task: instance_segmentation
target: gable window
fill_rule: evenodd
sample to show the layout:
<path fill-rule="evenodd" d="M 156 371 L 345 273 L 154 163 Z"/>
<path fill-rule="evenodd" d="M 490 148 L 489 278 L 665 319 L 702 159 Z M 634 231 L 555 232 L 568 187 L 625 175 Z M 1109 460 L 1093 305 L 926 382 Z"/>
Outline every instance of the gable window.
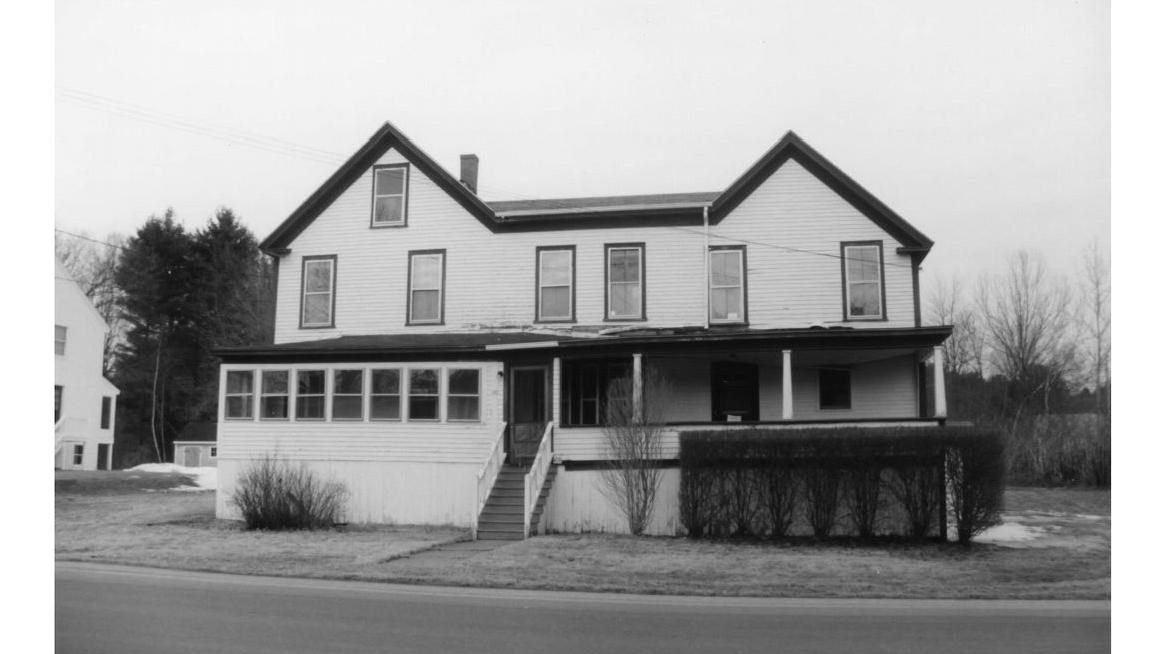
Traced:
<path fill-rule="evenodd" d="M 443 320 L 443 291 L 445 251 L 440 250 L 410 252 L 408 312 L 407 324 L 441 324 Z"/>
<path fill-rule="evenodd" d="M 818 381 L 819 389 L 819 405 L 821 410 L 832 409 L 851 409 L 851 378 L 849 369 L 820 369 Z"/>
<path fill-rule="evenodd" d="M 226 389 L 224 414 L 227 419 L 251 419 L 253 415 L 253 378 L 254 372 L 249 371 L 227 371 L 226 376 Z"/>
<path fill-rule="evenodd" d="M 711 323 L 746 323 L 746 306 L 745 251 L 743 246 L 713 246 L 709 253 L 709 311 Z"/>
<path fill-rule="evenodd" d="M 307 420 L 322 420 L 325 416 L 325 370 L 299 370 L 297 374 L 296 418 Z"/>
<path fill-rule="evenodd" d="M 337 256 L 333 255 L 325 256 L 309 256 L 303 258 L 301 310 L 300 328 L 326 328 L 334 326 L 335 289 Z"/>
<path fill-rule="evenodd" d="M 538 321 L 545 322 L 574 321 L 574 264 L 575 248 L 571 247 L 537 248 L 537 308 L 536 313 Z"/>
<path fill-rule="evenodd" d="M 84 444 L 73 444 L 73 464 L 79 466 L 83 464 Z"/>
<path fill-rule="evenodd" d="M 61 412 L 63 393 L 63 386 L 57 385 L 55 387 L 55 422 L 59 422 L 61 417 Z"/>
<path fill-rule="evenodd" d="M 448 420 L 467 421 L 478 421 L 480 417 L 480 371 L 475 369 L 450 369 L 448 373 L 448 386 L 446 416 Z"/>
<path fill-rule="evenodd" d="M 407 196 L 409 169 L 407 164 L 374 167 L 372 223 L 372 227 L 401 226 L 406 225 L 407 213 Z"/>
<path fill-rule="evenodd" d="M 644 265 L 644 244 L 629 244 L 627 245 L 607 245 L 606 251 L 607 306 L 606 319 L 611 320 L 640 320 L 645 318 Z"/>
<path fill-rule="evenodd" d="M 264 420 L 279 420 L 288 418 L 289 391 L 289 372 L 285 370 L 266 370 L 261 373 L 261 384 L 260 417 Z"/>
<path fill-rule="evenodd" d="M 439 420 L 440 373 L 439 369 L 410 369 L 409 374 L 409 392 L 408 415 L 409 420 Z"/>
<path fill-rule="evenodd" d="M 603 424 L 608 390 L 613 380 L 630 375 L 630 364 L 626 361 L 597 360 L 593 361 L 564 361 L 562 365 L 562 376 L 561 413 L 563 426 L 594 426 Z"/>
<path fill-rule="evenodd" d="M 363 370 L 356 369 L 354 370 L 334 370 L 332 408 L 332 420 L 363 420 Z"/>
<path fill-rule="evenodd" d="M 55 325 L 55 355 L 64 355 L 65 351 L 67 334 L 67 327 L 59 325 Z"/>
<path fill-rule="evenodd" d="M 371 373 L 371 407 L 370 412 L 372 420 L 401 420 L 401 414 L 400 371 L 396 369 L 373 369 Z"/>
<path fill-rule="evenodd" d="M 101 401 L 100 424 L 100 429 L 106 430 L 110 429 L 112 406 L 112 397 L 104 396 Z"/>
<path fill-rule="evenodd" d="M 850 243 L 842 244 L 842 267 L 845 320 L 884 319 L 884 309 L 882 243 L 878 242 Z"/>

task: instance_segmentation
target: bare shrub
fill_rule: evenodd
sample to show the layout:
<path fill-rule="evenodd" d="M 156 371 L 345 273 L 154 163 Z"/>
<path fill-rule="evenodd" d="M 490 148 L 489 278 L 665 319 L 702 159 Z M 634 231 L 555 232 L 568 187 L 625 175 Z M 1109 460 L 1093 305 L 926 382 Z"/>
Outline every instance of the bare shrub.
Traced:
<path fill-rule="evenodd" d="M 858 464 L 846 471 L 845 478 L 845 503 L 854 529 L 861 538 L 868 538 L 874 535 L 876 528 L 881 496 L 881 467 L 872 461 L 859 460 Z"/>
<path fill-rule="evenodd" d="M 668 387 L 666 382 L 657 371 L 649 369 L 643 375 L 642 396 L 635 398 L 633 379 L 619 378 L 611 382 L 607 390 L 603 429 L 608 466 L 602 470 L 601 492 L 624 514 L 630 534 L 641 535 L 646 530 L 654 510 L 655 500 L 662 475 L 658 462 L 662 458 L 663 414 Z"/>
<path fill-rule="evenodd" d="M 822 465 L 813 465 L 805 470 L 803 474 L 805 490 L 805 516 L 815 537 L 824 538 L 828 536 L 836 522 L 842 478 L 840 469 L 829 462 Z"/>
<path fill-rule="evenodd" d="M 296 467 L 287 462 L 270 456 L 251 462 L 240 475 L 231 500 L 240 511 L 248 529 L 282 530 L 330 528 L 340 522 L 349 492 L 346 486 L 340 482 L 322 480 L 303 463 Z"/>
<path fill-rule="evenodd" d="M 904 532 L 916 539 L 922 539 L 929 535 L 941 507 L 942 477 L 940 468 L 930 465 L 919 465 L 904 463 L 894 467 L 889 490 L 903 510 L 905 515 Z"/>
<path fill-rule="evenodd" d="M 988 528 L 1001 522 L 1006 462 L 1005 457 L 1005 442 L 998 432 L 980 432 L 966 435 L 955 439 L 955 444 L 947 449 L 946 468 L 953 513 L 957 523 L 957 538 L 960 543 L 968 544 L 972 538 Z"/>
<path fill-rule="evenodd" d="M 800 494 L 801 479 L 799 473 L 784 462 L 772 460 L 767 468 L 763 469 L 759 480 L 761 505 L 767 521 L 772 537 L 779 539 L 788 536 L 796 515 Z"/>

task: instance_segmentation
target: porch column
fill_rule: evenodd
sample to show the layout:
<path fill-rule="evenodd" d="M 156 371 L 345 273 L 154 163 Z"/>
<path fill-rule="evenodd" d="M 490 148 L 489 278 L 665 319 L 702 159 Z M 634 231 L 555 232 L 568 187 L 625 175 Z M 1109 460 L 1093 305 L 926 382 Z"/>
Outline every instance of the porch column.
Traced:
<path fill-rule="evenodd" d="M 636 423 L 641 423 L 643 414 L 642 399 L 642 357 L 641 353 L 633 353 L 633 418 Z"/>
<path fill-rule="evenodd" d="M 560 400 L 561 392 L 561 361 L 560 357 L 554 357 L 552 361 L 551 398 L 551 412 L 552 420 L 555 425 L 560 425 L 560 420 L 561 404 Z"/>
<path fill-rule="evenodd" d="M 933 350 L 934 376 L 935 412 L 934 417 L 939 418 L 947 418 L 947 406 L 945 390 L 944 373 L 944 352 L 942 346 L 935 346 Z"/>
<path fill-rule="evenodd" d="M 785 349 L 782 352 L 782 419 L 789 420 L 793 418 L 793 402 L 792 383 L 791 360 L 791 350 Z"/>

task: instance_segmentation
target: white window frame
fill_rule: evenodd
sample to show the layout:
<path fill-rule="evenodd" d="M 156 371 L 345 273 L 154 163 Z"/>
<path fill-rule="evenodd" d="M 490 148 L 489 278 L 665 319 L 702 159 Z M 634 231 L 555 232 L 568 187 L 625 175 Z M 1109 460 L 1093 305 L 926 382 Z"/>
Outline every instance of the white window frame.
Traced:
<path fill-rule="evenodd" d="M 313 257 L 304 257 L 302 265 L 300 321 L 300 328 L 330 328 L 335 326 L 335 301 L 337 257 L 332 255 Z M 308 267 L 316 264 L 327 264 L 329 272 L 329 283 L 327 291 L 309 291 L 307 283 L 308 277 Z M 307 322 L 307 297 L 312 296 L 320 296 L 327 295 L 328 319 L 322 322 Z"/>
<path fill-rule="evenodd" d="M 537 285 L 536 310 L 537 322 L 573 322 L 575 307 L 575 278 L 576 252 L 574 247 L 542 247 L 537 250 Z M 549 284 L 545 282 L 546 276 L 543 271 L 543 257 L 548 253 L 564 253 L 569 255 L 569 281 L 565 284 Z M 545 315 L 543 307 L 543 290 L 549 288 L 568 288 L 567 313 L 563 315 Z"/>
<path fill-rule="evenodd" d="M 884 320 L 884 290 L 882 248 L 879 243 L 862 242 L 843 245 L 843 255 L 845 270 L 845 285 L 844 312 L 845 320 L 859 321 L 864 320 Z M 876 280 L 868 280 L 854 281 L 850 263 L 858 259 L 850 256 L 850 251 L 863 249 L 874 250 L 876 262 L 875 269 L 877 275 Z M 876 314 L 862 315 L 856 315 L 852 314 L 853 287 L 858 284 L 868 285 L 875 284 L 877 288 Z"/>
<path fill-rule="evenodd" d="M 305 368 L 295 370 L 294 381 L 295 389 L 295 413 L 294 417 L 295 421 L 314 422 L 326 421 L 328 418 L 328 412 L 329 404 L 328 400 L 329 392 L 329 369 L 323 368 Z M 299 378 L 301 374 L 314 372 L 321 373 L 323 378 L 323 388 L 321 393 L 300 394 L 299 390 Z M 318 417 L 302 417 L 298 415 L 301 398 L 313 398 L 315 397 L 322 397 L 323 415 Z"/>
<path fill-rule="evenodd" d="M 606 305 L 606 320 L 643 320 L 645 316 L 645 249 L 643 245 L 636 244 L 634 245 L 607 245 L 606 250 L 606 278 L 607 282 Z M 638 279 L 634 281 L 614 282 L 612 272 L 613 253 L 617 251 L 621 252 L 632 251 L 637 252 L 638 262 Z M 613 290 L 615 285 L 624 286 L 639 286 L 639 302 L 633 314 L 616 315 L 613 310 Z"/>
<path fill-rule="evenodd" d="M 427 324 L 443 324 L 444 318 L 444 295 L 443 288 L 445 276 L 445 250 L 437 251 L 415 251 L 409 253 L 408 306 L 408 315 L 407 324 L 411 325 L 416 324 L 422 325 Z M 439 272 L 439 281 L 435 287 L 427 288 L 416 287 L 416 267 L 418 260 L 427 258 L 438 258 Z M 414 299 L 416 291 L 437 291 L 437 314 L 435 318 L 417 318 L 415 314 L 415 306 Z"/>
<path fill-rule="evenodd" d="M 370 369 L 367 387 L 368 391 L 368 416 L 371 421 L 380 422 L 402 422 L 405 414 L 405 368 L 399 367 L 380 367 Z M 397 375 L 397 390 L 396 394 L 388 393 L 375 393 L 373 379 L 376 372 L 394 371 Z M 374 417 L 374 405 L 377 397 L 396 397 L 398 404 L 398 417 L 394 418 Z"/>
<path fill-rule="evenodd" d="M 420 366 L 413 368 L 406 368 L 407 376 L 407 411 L 402 405 L 402 415 L 408 422 L 420 422 L 427 423 L 442 422 L 442 397 L 444 393 L 444 374 L 441 366 Z M 435 394 L 430 393 L 418 394 L 413 393 L 412 384 L 412 371 L 432 370 L 436 372 L 437 389 Z M 411 408 L 411 400 L 414 395 L 418 397 L 435 397 L 436 416 L 432 418 L 413 418 Z"/>
<path fill-rule="evenodd" d="M 410 172 L 410 166 L 405 165 L 393 165 L 377 166 L 373 168 L 373 189 L 371 227 L 388 227 L 405 226 L 407 222 L 407 208 Z M 401 212 L 400 219 L 395 221 L 377 220 L 376 213 L 376 206 L 379 198 L 399 197 L 401 201 Z M 379 193 L 379 173 L 388 170 L 401 170 L 403 176 L 401 193 Z"/>
<path fill-rule="evenodd" d="M 66 352 L 67 338 L 67 326 L 59 325 L 55 325 L 54 335 L 55 347 L 55 354 L 59 356 L 64 356 Z"/>
<path fill-rule="evenodd" d="M 365 396 L 367 376 L 366 370 L 362 368 L 346 367 L 331 368 L 331 393 L 329 399 L 331 420 L 345 422 L 357 422 L 364 421 L 365 413 Z M 341 372 L 360 372 L 360 391 L 356 393 L 342 393 L 338 392 L 337 375 Z M 352 397 L 359 398 L 360 406 L 359 415 L 355 417 L 336 417 L 335 402 L 337 398 L 350 398 Z"/>
<path fill-rule="evenodd" d="M 291 415 L 291 389 L 293 376 L 289 369 L 265 369 L 260 371 L 259 386 L 259 407 L 258 411 L 260 420 L 269 421 L 286 421 L 290 419 Z M 282 373 L 286 375 L 286 393 L 270 393 L 266 392 L 264 383 L 267 375 L 273 373 Z M 286 399 L 284 404 L 286 416 L 281 417 L 266 417 L 264 408 L 265 400 L 269 397 L 282 397 Z"/>
<path fill-rule="evenodd" d="M 444 416 L 448 422 L 481 422 L 483 371 L 479 368 L 458 366 L 446 368 L 444 374 L 445 378 L 444 387 Z M 451 374 L 460 371 L 471 371 L 477 373 L 477 392 L 472 394 L 464 393 L 452 393 Z M 449 409 L 449 401 L 453 398 L 475 398 L 477 402 L 476 418 L 453 418 L 452 413 Z"/>
<path fill-rule="evenodd" d="M 746 302 L 746 281 L 745 252 L 743 248 L 732 247 L 728 248 L 713 248 L 708 251 L 708 304 L 707 309 L 710 324 L 732 324 L 745 323 L 747 319 Z M 711 272 L 712 267 L 712 260 L 715 256 L 728 254 L 736 256 L 739 273 L 739 285 L 714 284 L 714 276 Z M 713 314 L 713 291 L 717 289 L 734 289 L 739 289 L 739 297 L 738 318 L 716 318 Z"/>
<path fill-rule="evenodd" d="M 238 421 L 253 421 L 255 417 L 255 370 L 251 369 L 241 369 L 237 370 L 226 370 L 223 382 L 224 401 L 223 399 L 223 416 L 225 420 Z M 229 389 L 229 379 L 232 374 L 248 374 L 251 378 L 251 392 L 238 392 L 232 393 Z M 230 416 L 229 409 L 230 404 L 229 399 L 233 397 L 249 397 L 250 398 L 249 407 L 250 408 L 249 415 L 241 416 Z"/>

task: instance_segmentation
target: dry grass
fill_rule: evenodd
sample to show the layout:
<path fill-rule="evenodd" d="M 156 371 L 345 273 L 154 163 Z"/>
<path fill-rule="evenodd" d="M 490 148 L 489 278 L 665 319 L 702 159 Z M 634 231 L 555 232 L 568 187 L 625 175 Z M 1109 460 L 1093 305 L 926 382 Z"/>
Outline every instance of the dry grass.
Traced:
<path fill-rule="evenodd" d="M 540 537 L 457 558 L 406 557 L 402 555 L 467 537 L 463 530 L 409 527 L 354 527 L 341 531 L 275 533 L 243 531 L 237 524 L 213 520 L 213 493 L 141 492 L 88 492 L 75 488 L 57 494 L 57 558 L 228 572 L 436 584 L 650 593 L 811 597 L 1006 598 L 1110 598 L 1110 491 L 1015 488 L 1007 492 L 1007 520 L 1042 529 L 1045 537 L 1011 547 L 978 543 L 967 549 L 956 545 L 885 543 L 868 547 L 843 542 L 820 544 L 805 540 L 785 544 L 693 541 L 680 538 L 637 538 L 607 535 L 564 535 Z"/>

